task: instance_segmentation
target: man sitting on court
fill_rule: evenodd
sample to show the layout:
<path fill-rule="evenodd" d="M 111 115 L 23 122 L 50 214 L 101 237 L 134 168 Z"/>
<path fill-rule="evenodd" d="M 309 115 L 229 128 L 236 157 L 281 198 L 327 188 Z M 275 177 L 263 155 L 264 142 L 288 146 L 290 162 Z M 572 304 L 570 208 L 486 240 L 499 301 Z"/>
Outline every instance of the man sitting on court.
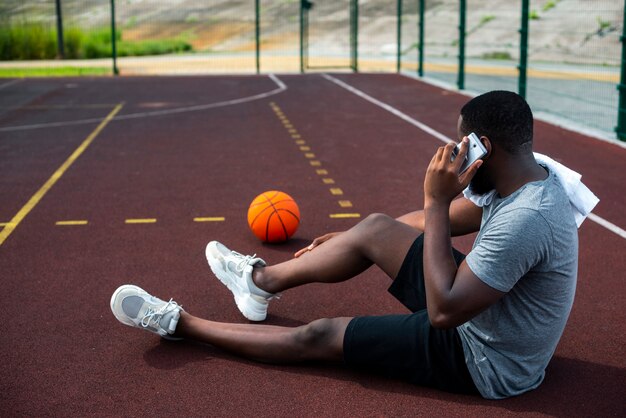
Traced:
<path fill-rule="evenodd" d="M 205 342 L 245 357 L 265 362 L 286 363 L 312 360 L 338 362 L 447 391 L 478 394 L 495 400 L 520 394 L 538 387 L 562 334 L 573 302 L 576 283 L 578 250 L 577 227 L 566 192 L 553 171 L 537 163 L 532 153 L 533 117 L 527 102 L 515 93 L 496 91 L 473 98 L 462 108 L 458 123 L 458 137 L 463 140 L 459 157 L 451 161 L 454 143 L 439 148 L 428 166 L 424 184 L 424 209 L 395 219 L 375 213 L 345 232 L 325 235 L 284 263 L 269 266 L 260 258 L 241 255 L 214 241 L 205 250 L 211 269 L 233 293 L 238 307 L 249 320 L 265 320 L 269 300 L 279 292 L 312 282 L 335 283 L 353 278 L 376 263 L 393 281 L 389 291 L 414 313 L 348 318 L 321 319 L 296 328 L 247 324 L 218 323 L 192 316 L 173 301 L 165 302 L 132 285 L 121 286 L 112 296 L 111 307 L 116 317 L 124 324 L 152 331 L 166 338 L 187 338 Z M 459 176 L 459 169 L 467 150 L 467 134 L 476 132 L 489 153 Z M 471 252 L 465 257 L 451 247 L 451 237 L 479 231 Z M 481 208 L 465 198 L 454 199 L 468 186 L 475 195 L 496 191 L 491 201 Z"/>

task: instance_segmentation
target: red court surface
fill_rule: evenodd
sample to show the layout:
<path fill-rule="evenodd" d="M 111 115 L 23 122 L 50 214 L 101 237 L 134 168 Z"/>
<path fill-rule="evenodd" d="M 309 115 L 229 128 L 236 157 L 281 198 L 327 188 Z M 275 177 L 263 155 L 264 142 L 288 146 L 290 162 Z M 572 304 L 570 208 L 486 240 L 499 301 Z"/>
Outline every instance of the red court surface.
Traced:
<path fill-rule="evenodd" d="M 33 79 L 0 85 L 0 222 L 4 227 L 0 253 L 0 283 L 4 309 L 1 354 L 0 416 L 352 416 L 623 416 L 626 390 L 625 237 L 624 148 L 537 121 L 534 147 L 577 171 L 601 200 L 595 211 L 597 221 L 587 219 L 580 229 L 580 259 L 577 295 L 572 314 L 542 386 L 520 397 L 499 401 L 443 393 L 330 365 L 270 366 L 240 359 L 209 346 L 188 342 L 169 342 L 117 323 L 109 308 L 110 295 L 121 284 L 134 283 L 162 298 L 173 298 L 193 314 L 219 321 L 245 322 L 227 289 L 212 276 L 204 258 L 205 243 L 216 239 L 243 253 L 256 253 L 272 264 L 284 260 L 322 233 L 349 228 L 369 213 L 382 212 L 395 216 L 421 208 L 424 170 L 441 141 L 415 125 L 416 120 L 449 138 L 455 138 L 457 114 L 467 97 L 399 75 L 289 75 L 291 76 Z M 353 281 L 332 285 L 310 285 L 286 292 L 280 300 L 271 303 L 267 324 L 298 325 L 318 318 L 408 312 L 385 291 L 390 280 L 374 267 Z M 262 245 L 246 226 L 247 206 L 257 194 L 267 190 L 283 190 L 299 203 L 303 222 L 293 239 L 285 245 Z M 471 248 L 472 236 L 453 241 L 464 252 Z M 338 79 L 361 92 L 339 86 Z M 618 228 L 601 226 L 602 219 Z"/>

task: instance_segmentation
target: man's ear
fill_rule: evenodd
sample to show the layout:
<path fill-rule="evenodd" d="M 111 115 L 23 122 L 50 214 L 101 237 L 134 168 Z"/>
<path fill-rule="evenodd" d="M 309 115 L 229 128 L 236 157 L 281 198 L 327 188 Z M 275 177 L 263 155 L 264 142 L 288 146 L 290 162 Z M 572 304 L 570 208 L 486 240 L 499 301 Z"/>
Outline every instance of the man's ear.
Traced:
<path fill-rule="evenodd" d="M 480 139 L 482 143 L 485 147 L 487 151 L 487 154 L 483 157 L 483 161 L 484 160 L 488 159 L 491 155 L 492 151 L 492 145 L 490 140 L 485 136 L 481 136 Z"/>

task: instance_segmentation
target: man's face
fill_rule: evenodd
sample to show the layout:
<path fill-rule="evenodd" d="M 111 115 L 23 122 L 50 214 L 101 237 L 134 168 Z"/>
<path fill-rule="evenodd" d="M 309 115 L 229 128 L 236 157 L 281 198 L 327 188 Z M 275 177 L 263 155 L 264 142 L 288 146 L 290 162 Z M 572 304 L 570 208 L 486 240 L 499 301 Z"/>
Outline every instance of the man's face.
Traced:
<path fill-rule="evenodd" d="M 476 194 L 481 195 L 489 192 L 495 188 L 492 181 L 489 179 L 488 170 L 488 165 L 485 159 L 484 162 L 481 166 L 477 171 L 475 175 L 470 182 L 469 187 L 472 192 Z M 459 116 L 457 127 L 457 135 L 460 142 L 465 135 L 461 130 L 462 120 L 462 116 Z"/>

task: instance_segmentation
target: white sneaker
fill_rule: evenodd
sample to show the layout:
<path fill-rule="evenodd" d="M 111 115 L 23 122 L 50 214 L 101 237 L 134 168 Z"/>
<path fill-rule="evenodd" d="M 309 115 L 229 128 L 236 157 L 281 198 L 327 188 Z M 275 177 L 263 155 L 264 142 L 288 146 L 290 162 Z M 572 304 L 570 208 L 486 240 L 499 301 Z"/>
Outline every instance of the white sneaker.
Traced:
<path fill-rule="evenodd" d="M 174 340 L 182 339 L 170 336 L 175 332 L 180 316 L 180 312 L 183 311 L 182 307 L 172 300 L 166 302 L 151 295 L 139 287 L 132 285 L 123 285 L 116 290 L 112 295 L 110 303 L 111 309 L 115 317 L 123 324 L 133 327 L 141 328 L 159 335 L 164 338 Z"/>
<path fill-rule="evenodd" d="M 210 268 L 217 277 L 233 294 L 237 307 L 246 318 L 252 321 L 263 321 L 267 315 L 268 301 L 276 296 L 257 287 L 252 278 L 253 266 L 258 265 L 262 267 L 266 266 L 265 261 L 259 258 L 255 258 L 256 254 L 252 256 L 245 256 L 239 253 L 230 250 L 222 244 L 216 241 L 211 241 L 206 248 L 206 255 Z"/>

